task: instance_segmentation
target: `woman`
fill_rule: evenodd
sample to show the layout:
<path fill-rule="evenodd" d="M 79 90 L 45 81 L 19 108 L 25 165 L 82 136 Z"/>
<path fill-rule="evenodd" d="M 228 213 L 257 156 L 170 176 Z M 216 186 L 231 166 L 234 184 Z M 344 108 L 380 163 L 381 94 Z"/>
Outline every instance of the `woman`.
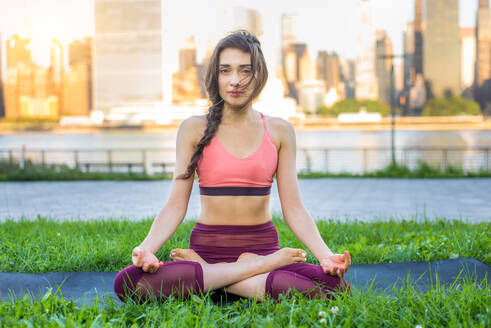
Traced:
<path fill-rule="evenodd" d="M 206 116 L 193 116 L 183 121 L 178 130 L 176 144 L 176 163 L 171 192 L 168 200 L 155 219 L 146 238 L 132 253 L 133 264 L 121 271 L 115 279 L 114 288 L 120 298 L 148 299 L 153 298 L 162 299 L 171 294 L 186 298 L 189 294 L 217 290 L 245 297 L 263 299 L 268 296 L 273 298 L 294 288 L 310 297 L 333 296 L 333 292 L 350 288 L 343 276 L 351 265 L 350 253 L 333 254 L 323 241 L 312 218 L 304 208 L 300 198 L 296 172 L 296 143 L 294 128 L 288 121 L 274 117 L 266 117 L 252 108 L 252 103 L 264 88 L 268 73 L 259 42 L 255 36 L 245 31 L 238 31 L 227 36 L 219 42 L 211 58 L 206 77 L 206 87 L 212 104 Z M 161 262 L 154 255 L 173 234 L 185 216 L 196 171 L 200 187 L 201 211 L 190 237 L 189 249 L 173 249 L 170 255 L 173 261 Z M 306 264 L 306 252 L 301 249 L 278 248 L 278 235 L 269 211 L 270 189 L 275 173 L 283 214 L 287 224 L 298 238 L 318 260 L 320 265 Z"/>

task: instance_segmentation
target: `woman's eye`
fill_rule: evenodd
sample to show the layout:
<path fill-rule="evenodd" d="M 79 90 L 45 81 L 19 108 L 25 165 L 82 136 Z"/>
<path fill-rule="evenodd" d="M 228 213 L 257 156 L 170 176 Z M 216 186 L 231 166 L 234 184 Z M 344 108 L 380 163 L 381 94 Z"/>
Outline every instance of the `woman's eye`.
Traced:
<path fill-rule="evenodd" d="M 219 71 L 221 72 L 219 73 L 225 73 L 229 71 L 227 69 L 223 69 Z"/>
<path fill-rule="evenodd" d="M 244 70 L 243 73 L 248 74 L 252 73 L 251 72 L 250 70 Z"/>

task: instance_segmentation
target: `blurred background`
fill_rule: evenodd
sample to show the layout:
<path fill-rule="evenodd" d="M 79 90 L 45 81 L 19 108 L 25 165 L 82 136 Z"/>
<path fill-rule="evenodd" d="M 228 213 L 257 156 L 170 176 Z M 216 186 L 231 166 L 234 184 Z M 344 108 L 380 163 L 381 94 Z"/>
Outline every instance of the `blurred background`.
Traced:
<path fill-rule="evenodd" d="M 63 164 L 87 170 L 135 170 L 145 172 L 170 171 L 174 162 L 176 127 L 186 117 L 206 113 L 208 102 L 203 84 L 204 75 L 212 51 L 218 40 L 231 31 L 243 28 L 255 33 L 261 42 L 270 73 L 268 82 L 254 108 L 264 113 L 289 119 L 297 129 L 297 167 L 300 172 L 369 172 L 397 162 L 413 168 L 420 160 L 440 167 L 457 166 L 466 171 L 489 170 L 489 150 L 491 143 L 491 25 L 490 0 L 313 0 L 272 2 L 255 0 L 178 1 L 174 0 L 0 0 L 0 156 L 10 162 L 27 159 L 44 164 Z"/>

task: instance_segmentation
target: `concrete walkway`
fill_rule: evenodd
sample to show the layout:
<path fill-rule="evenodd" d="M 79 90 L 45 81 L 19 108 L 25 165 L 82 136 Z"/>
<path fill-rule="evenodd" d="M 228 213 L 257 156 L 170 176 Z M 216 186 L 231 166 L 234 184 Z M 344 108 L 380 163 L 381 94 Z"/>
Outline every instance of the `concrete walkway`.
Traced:
<path fill-rule="evenodd" d="M 328 178 L 324 179 L 299 179 L 300 192 L 306 209 L 316 219 L 356 219 L 366 221 L 377 219 L 427 218 L 432 219 L 437 218 L 468 220 L 472 222 L 491 221 L 491 179 L 387 179 Z M 29 182 L 0 182 L 0 221 L 10 218 L 15 219 L 23 217 L 30 219 L 40 216 L 65 220 L 73 219 L 120 218 L 139 219 L 155 216 L 166 201 L 170 191 L 171 181 L 123 181 Z M 197 181 L 195 181 L 187 212 L 186 219 L 196 219 L 200 210 L 199 190 Z M 273 183 L 271 198 L 271 212 L 282 214 L 276 183 Z"/>

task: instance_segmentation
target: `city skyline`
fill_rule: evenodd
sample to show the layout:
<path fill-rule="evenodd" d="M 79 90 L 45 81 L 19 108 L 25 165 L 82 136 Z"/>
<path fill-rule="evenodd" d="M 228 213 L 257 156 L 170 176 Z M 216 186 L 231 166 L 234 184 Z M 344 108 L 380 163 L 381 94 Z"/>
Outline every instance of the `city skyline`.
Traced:
<path fill-rule="evenodd" d="M 180 48 L 187 37 L 194 36 L 196 40 L 198 62 L 202 61 L 208 40 L 216 41 L 224 35 L 230 22 L 223 20 L 216 24 L 201 24 L 200 26 L 183 24 L 182 17 L 188 17 L 187 21 L 203 21 L 203 17 L 212 17 L 237 7 L 256 9 L 262 17 L 264 30 L 269 29 L 269 38 L 263 41 L 263 47 L 269 47 L 273 43 L 275 48 L 279 48 L 280 38 L 280 14 L 285 13 L 296 13 L 298 17 L 298 39 L 307 44 L 310 54 L 315 57 L 319 50 L 334 51 L 342 57 L 353 59 L 358 55 L 356 44 L 356 13 L 360 0 L 347 0 L 341 5 L 329 0 L 325 1 L 306 0 L 303 8 L 296 8 L 294 0 L 283 1 L 282 7 L 271 7 L 257 0 L 244 1 L 238 0 L 227 1 L 226 6 L 223 0 L 211 1 L 217 6 L 210 10 L 210 1 L 196 1 L 186 1 L 187 7 L 196 9 L 185 14 L 175 15 L 176 12 L 184 12 L 179 1 L 162 1 L 164 20 L 169 20 L 167 28 L 174 32 L 166 39 L 171 46 Z M 55 7 L 55 0 L 44 1 L 41 7 L 39 1 L 26 0 L 12 4 L 4 0 L 0 0 L 0 12 L 10 14 L 0 19 L 0 32 L 4 41 L 16 33 L 25 34 L 27 30 L 25 22 L 26 18 L 31 22 L 31 43 L 34 60 L 42 66 L 49 66 L 49 36 L 53 36 L 60 40 L 65 48 L 72 40 L 94 35 L 94 0 L 87 1 L 67 0 Z M 407 23 L 414 19 L 414 0 L 408 0 L 395 2 L 387 0 L 372 0 L 374 28 L 385 29 L 393 42 L 394 53 L 402 53 L 403 31 Z M 475 24 L 478 1 L 459 0 L 459 26 L 472 28 Z M 172 71 L 178 71 L 177 55 L 170 58 Z M 319 30 L 319 26 L 325 27 L 322 34 L 316 33 L 311 23 L 314 18 L 320 22 L 314 26 Z M 348 24 L 353 23 L 353 28 L 333 28 Z M 328 10 L 336 7 L 336 15 Z M 353 13 L 353 20 L 345 20 Z M 384 12 L 391 12 L 390 18 Z M 388 6 L 392 9 L 383 11 Z M 326 9 L 325 13 L 318 9 Z"/>

